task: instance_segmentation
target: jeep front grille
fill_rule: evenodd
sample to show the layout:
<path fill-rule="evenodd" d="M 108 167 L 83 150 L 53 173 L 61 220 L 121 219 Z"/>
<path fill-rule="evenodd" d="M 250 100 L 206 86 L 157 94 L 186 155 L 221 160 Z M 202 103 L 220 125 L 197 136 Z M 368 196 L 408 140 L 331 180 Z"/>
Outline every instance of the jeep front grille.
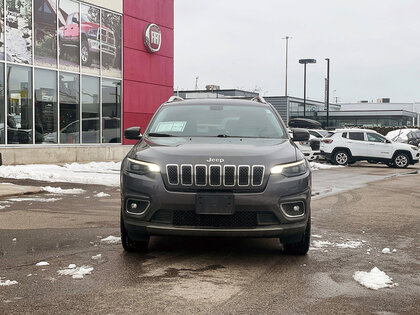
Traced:
<path fill-rule="evenodd" d="M 169 185 L 174 186 L 180 185 L 183 186 L 189 186 L 204 187 L 208 186 L 213 187 L 240 187 L 261 186 L 263 183 L 265 167 L 262 165 L 238 165 L 240 166 L 232 165 L 212 165 L 196 164 L 198 165 L 184 164 L 180 165 L 174 164 L 168 164 L 166 167 L 167 178 Z"/>

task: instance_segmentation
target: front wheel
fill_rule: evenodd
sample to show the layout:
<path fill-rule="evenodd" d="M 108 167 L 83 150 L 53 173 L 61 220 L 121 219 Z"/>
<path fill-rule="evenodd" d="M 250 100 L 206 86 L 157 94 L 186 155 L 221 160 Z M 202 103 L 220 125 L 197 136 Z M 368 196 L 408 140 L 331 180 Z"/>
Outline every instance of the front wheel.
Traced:
<path fill-rule="evenodd" d="M 82 65 L 88 67 L 91 65 L 92 61 L 92 54 L 90 53 L 89 46 L 88 42 L 85 40 L 83 40 L 81 44 L 81 57 Z"/>
<path fill-rule="evenodd" d="M 149 238 L 145 236 L 145 240 L 139 241 L 132 240 L 129 236 L 124 224 L 124 222 L 122 214 L 121 215 L 120 223 L 121 235 L 121 239 L 122 245 L 125 251 L 130 252 L 138 252 L 143 251 L 143 252 L 147 251 L 149 243 Z"/>
<path fill-rule="evenodd" d="M 309 217 L 306 228 L 301 240 L 297 243 L 289 243 L 283 244 L 284 253 L 292 255 L 306 255 L 309 249 L 310 245 L 311 222 L 311 218 Z"/>
<path fill-rule="evenodd" d="M 333 164 L 345 166 L 346 165 L 349 163 L 349 154 L 345 151 L 337 151 L 334 155 L 333 161 L 335 163 Z"/>
<path fill-rule="evenodd" d="M 405 168 L 407 167 L 409 163 L 409 159 L 407 155 L 404 153 L 399 153 L 394 157 L 393 162 L 394 166 L 397 168 Z"/>

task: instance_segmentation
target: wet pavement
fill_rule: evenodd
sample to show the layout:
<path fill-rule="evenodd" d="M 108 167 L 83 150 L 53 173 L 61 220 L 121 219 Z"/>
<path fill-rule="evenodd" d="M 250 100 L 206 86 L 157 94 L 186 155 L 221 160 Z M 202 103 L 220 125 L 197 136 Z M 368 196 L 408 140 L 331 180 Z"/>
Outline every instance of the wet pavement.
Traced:
<path fill-rule="evenodd" d="M 18 284 L 0 287 L 0 314 L 27 313 L 35 314 L 118 313 L 183 313 L 229 314 L 242 313 L 323 314 L 420 314 L 420 175 L 408 174 L 418 172 L 417 167 L 402 171 L 362 163 L 355 166 L 337 169 L 314 171 L 314 194 L 337 194 L 320 196 L 312 202 L 312 248 L 306 257 L 287 256 L 283 254 L 278 239 L 229 239 L 152 237 L 148 254 L 126 254 L 119 244 L 108 244 L 100 240 L 111 235 L 119 236 L 119 188 L 102 186 L 56 183 L 47 183 L 25 180 L 7 180 L 7 182 L 27 185 L 85 189 L 81 195 L 56 195 L 45 193 L 21 197 L 22 201 L 12 201 L 8 198 L 0 198 L 0 206 L 8 206 L 0 210 L 0 276 L 2 280 L 16 280 Z M 357 270 L 368 271 L 375 266 L 387 273 L 398 286 L 374 291 L 361 286 L 352 277 Z M 80 279 L 58 274 L 70 264 L 92 266 L 94 271 Z M 397 251 L 390 254 L 380 253 L 385 246 Z M 35 266 L 39 261 L 47 261 L 49 266 Z M 96 197 L 99 192 L 107 193 L 108 197 Z M 100 259 L 91 259 L 100 253 Z M 51 202 L 45 201 L 53 198 L 58 200 Z"/>

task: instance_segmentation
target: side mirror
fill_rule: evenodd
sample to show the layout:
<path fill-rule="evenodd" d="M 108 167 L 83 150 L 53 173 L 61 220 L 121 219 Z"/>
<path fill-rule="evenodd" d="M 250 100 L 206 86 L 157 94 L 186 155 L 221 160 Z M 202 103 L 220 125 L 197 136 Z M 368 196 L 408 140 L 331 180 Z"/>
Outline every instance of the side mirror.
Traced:
<path fill-rule="evenodd" d="M 387 139 L 386 140 L 385 142 L 389 144 L 393 142 Z"/>
<path fill-rule="evenodd" d="M 296 128 L 294 129 L 292 129 L 293 135 L 292 140 L 295 141 L 307 141 L 310 139 L 310 135 L 308 131 L 306 129 Z"/>
<path fill-rule="evenodd" d="M 131 127 L 124 130 L 124 137 L 129 140 L 140 140 L 142 137 L 141 132 L 141 128 L 139 127 Z"/>

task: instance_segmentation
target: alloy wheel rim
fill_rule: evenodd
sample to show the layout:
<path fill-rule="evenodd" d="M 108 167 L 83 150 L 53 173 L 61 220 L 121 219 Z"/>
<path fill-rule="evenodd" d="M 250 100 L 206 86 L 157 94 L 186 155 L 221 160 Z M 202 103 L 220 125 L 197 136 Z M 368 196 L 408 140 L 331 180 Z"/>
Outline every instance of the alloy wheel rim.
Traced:
<path fill-rule="evenodd" d="M 347 155 L 344 153 L 339 153 L 338 155 L 337 153 L 336 160 L 338 164 L 343 164 L 347 162 Z"/>
<path fill-rule="evenodd" d="M 87 61 L 87 57 L 88 53 L 86 47 L 82 47 L 82 52 L 81 50 L 82 57 L 82 61 L 85 62 Z"/>
<path fill-rule="evenodd" d="M 404 167 L 408 162 L 407 158 L 403 155 L 399 155 L 395 160 L 396 165 L 400 167 Z"/>

